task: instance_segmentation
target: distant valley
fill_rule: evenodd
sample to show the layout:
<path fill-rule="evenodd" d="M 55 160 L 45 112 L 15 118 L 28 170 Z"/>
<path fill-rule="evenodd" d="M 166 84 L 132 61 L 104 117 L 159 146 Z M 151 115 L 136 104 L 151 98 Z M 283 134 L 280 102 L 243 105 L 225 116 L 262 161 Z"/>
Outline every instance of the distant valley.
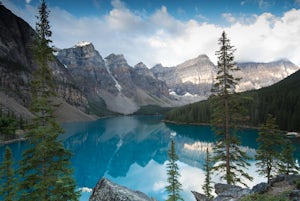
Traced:
<path fill-rule="evenodd" d="M 58 113 L 62 121 L 88 120 L 100 116 L 104 116 L 116 114 L 132 114 L 144 106 L 153 105 L 161 107 L 172 107 L 179 106 L 205 99 L 209 96 L 216 72 L 216 67 L 205 54 L 172 67 L 164 67 L 159 64 L 152 67 L 147 66 L 141 62 L 131 67 L 127 62 L 124 55 L 111 54 L 103 58 L 90 42 L 81 42 L 69 48 L 59 50 L 56 54 L 56 58 L 49 64 L 57 84 L 58 101 L 65 111 Z M 33 42 L 34 30 L 24 21 L 13 14 L 2 5 L 0 5 L 0 77 L 0 103 L 1 111 L 30 119 L 31 115 L 28 109 L 30 102 L 30 81 L 37 65 L 34 60 L 31 47 Z M 237 63 L 241 70 L 238 75 L 242 79 L 237 91 L 246 91 L 271 85 L 285 78 L 300 69 L 299 67 L 287 60 L 281 60 L 268 63 Z M 62 115 L 68 113 L 69 117 Z"/>

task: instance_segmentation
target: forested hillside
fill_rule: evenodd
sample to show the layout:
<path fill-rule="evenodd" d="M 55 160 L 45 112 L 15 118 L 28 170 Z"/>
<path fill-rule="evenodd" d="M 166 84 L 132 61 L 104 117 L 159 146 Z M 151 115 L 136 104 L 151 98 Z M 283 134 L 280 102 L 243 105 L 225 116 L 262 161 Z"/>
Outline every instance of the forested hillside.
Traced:
<path fill-rule="evenodd" d="M 285 79 L 269 87 L 242 93 L 240 95 L 242 97 L 240 104 L 244 105 L 248 110 L 247 123 L 248 126 L 259 126 L 266 118 L 267 114 L 271 114 L 276 117 L 278 126 L 281 130 L 292 131 L 300 131 L 300 70 Z M 166 120 L 184 123 L 210 123 L 210 118 L 211 108 L 210 99 L 192 104 L 174 109 L 167 113 L 165 117 Z"/>

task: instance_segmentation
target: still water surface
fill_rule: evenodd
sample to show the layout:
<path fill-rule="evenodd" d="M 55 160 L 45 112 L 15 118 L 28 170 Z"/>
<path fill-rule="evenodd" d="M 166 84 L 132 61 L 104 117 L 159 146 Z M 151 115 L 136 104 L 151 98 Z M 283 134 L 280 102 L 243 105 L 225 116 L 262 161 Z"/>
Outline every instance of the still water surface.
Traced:
<path fill-rule="evenodd" d="M 83 190 L 81 201 L 88 200 L 91 190 L 96 184 L 100 178 L 105 177 L 119 184 L 135 190 L 139 190 L 160 201 L 166 200 L 167 196 L 165 189 L 167 182 L 166 166 L 168 158 L 167 154 L 170 144 L 170 134 L 175 132 L 176 151 L 179 157 L 178 165 L 181 173 L 180 181 L 183 186 L 182 196 L 187 201 L 194 200 L 191 190 L 202 192 L 201 186 L 204 180 L 204 165 L 206 148 L 211 149 L 214 138 L 213 132 L 209 126 L 178 125 L 162 123 L 162 117 L 156 116 L 124 116 L 97 120 L 92 122 L 80 122 L 63 124 L 63 127 L 66 131 L 62 138 L 66 147 L 72 151 L 74 155 L 72 159 L 72 163 L 76 180 L 79 188 Z M 254 156 L 257 145 L 256 143 L 257 131 L 248 129 L 240 132 L 242 147 L 250 156 Z M 249 174 L 254 177 L 253 181 L 247 183 L 250 187 L 258 183 L 266 180 L 255 172 L 255 160 L 250 161 L 251 166 L 248 170 Z M 13 149 L 15 159 L 19 161 L 21 153 L 24 149 L 25 143 L 16 143 L 9 146 Z M 300 159 L 299 143 L 295 142 L 297 148 L 296 157 Z M 3 145 L 0 149 L 0 160 L 1 162 L 4 149 Z M 218 176 L 214 175 L 213 182 L 220 182 Z"/>

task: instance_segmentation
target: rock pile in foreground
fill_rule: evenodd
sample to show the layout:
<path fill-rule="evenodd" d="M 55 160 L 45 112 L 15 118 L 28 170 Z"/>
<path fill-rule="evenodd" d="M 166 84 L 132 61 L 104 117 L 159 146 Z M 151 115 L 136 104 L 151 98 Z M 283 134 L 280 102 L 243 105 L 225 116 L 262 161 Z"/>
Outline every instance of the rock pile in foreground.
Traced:
<path fill-rule="evenodd" d="M 194 191 L 191 191 L 194 195 L 196 201 L 237 201 L 246 196 L 253 194 L 264 194 L 272 196 L 276 196 L 280 197 L 283 192 L 287 200 L 300 201 L 300 192 L 299 187 L 300 183 L 300 175 L 295 175 L 283 176 L 281 175 L 271 180 L 270 184 L 264 183 L 260 183 L 255 186 L 251 189 L 232 185 L 224 184 L 219 183 L 215 185 L 215 192 L 218 196 L 214 199 L 210 199 L 204 195 Z M 120 201 L 155 201 L 155 199 L 149 197 L 143 193 L 139 191 L 134 191 L 122 186 L 113 183 L 106 178 L 102 178 L 97 184 L 94 189 L 89 201 L 111 201 L 115 200 Z"/>
<path fill-rule="evenodd" d="M 286 176 L 281 175 L 271 180 L 270 184 L 264 183 L 260 183 L 256 185 L 251 189 L 227 184 L 219 184 L 219 183 L 215 185 L 215 192 L 217 195 L 217 197 L 213 199 L 210 199 L 206 196 L 197 192 L 192 191 L 196 200 L 197 201 L 237 201 L 246 196 L 253 194 L 265 194 L 273 196 L 278 196 L 282 193 L 286 192 L 286 199 L 294 201 L 300 201 L 300 191 L 297 187 L 298 183 L 300 180 L 300 176 L 296 175 L 292 175 Z"/>
<path fill-rule="evenodd" d="M 97 184 L 93 190 L 93 192 L 90 198 L 89 197 L 89 201 L 111 201 L 115 200 L 120 201 L 155 201 L 155 199 L 150 198 L 146 195 L 143 193 L 139 191 L 134 191 L 122 186 L 113 183 L 107 179 L 106 178 L 102 178 Z"/>

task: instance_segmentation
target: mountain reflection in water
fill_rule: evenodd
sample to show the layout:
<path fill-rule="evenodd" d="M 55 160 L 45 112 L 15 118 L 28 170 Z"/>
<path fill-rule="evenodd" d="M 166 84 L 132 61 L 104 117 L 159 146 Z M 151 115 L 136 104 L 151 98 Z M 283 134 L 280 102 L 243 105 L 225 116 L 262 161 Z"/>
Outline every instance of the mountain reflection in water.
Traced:
<path fill-rule="evenodd" d="M 179 157 L 179 165 L 184 192 L 183 195 L 186 200 L 194 200 L 190 190 L 202 191 L 201 187 L 203 183 L 204 177 L 203 167 L 205 159 L 205 152 L 207 147 L 211 150 L 214 139 L 213 133 L 209 126 L 198 126 L 166 124 L 163 122 L 161 117 L 138 116 L 128 116 L 103 119 L 93 122 L 65 124 L 66 134 L 65 146 L 73 151 L 74 155 L 72 162 L 75 168 L 75 176 L 80 187 L 85 187 L 92 188 L 101 177 L 106 177 L 117 183 L 133 189 L 142 191 L 149 195 L 159 200 L 164 200 L 167 195 L 164 188 L 167 184 L 166 164 L 168 159 L 167 154 L 169 147 L 171 132 L 175 132 L 176 150 Z M 249 146 L 242 147 L 251 155 L 255 154 L 255 142 L 256 132 L 253 132 L 254 138 L 254 143 L 249 142 Z"/>

